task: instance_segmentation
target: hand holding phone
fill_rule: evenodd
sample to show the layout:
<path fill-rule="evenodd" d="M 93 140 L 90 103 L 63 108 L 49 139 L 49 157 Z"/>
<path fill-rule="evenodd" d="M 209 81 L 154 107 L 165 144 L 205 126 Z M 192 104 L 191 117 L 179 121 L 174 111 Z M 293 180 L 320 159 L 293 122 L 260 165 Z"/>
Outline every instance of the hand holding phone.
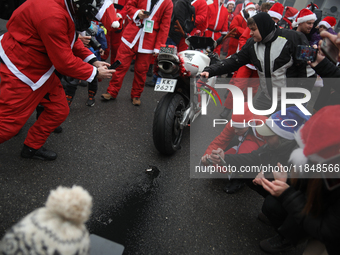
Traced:
<path fill-rule="evenodd" d="M 313 48 L 309 46 L 303 45 L 298 45 L 297 48 L 296 55 L 296 59 L 300 60 L 307 61 L 315 62 L 317 55 L 318 50 Z"/>
<path fill-rule="evenodd" d="M 145 15 L 150 16 L 151 12 L 147 11 L 144 10 L 143 13 Z"/>
<path fill-rule="evenodd" d="M 122 64 L 121 63 L 119 60 L 118 60 L 117 60 L 107 69 L 115 69 Z"/>

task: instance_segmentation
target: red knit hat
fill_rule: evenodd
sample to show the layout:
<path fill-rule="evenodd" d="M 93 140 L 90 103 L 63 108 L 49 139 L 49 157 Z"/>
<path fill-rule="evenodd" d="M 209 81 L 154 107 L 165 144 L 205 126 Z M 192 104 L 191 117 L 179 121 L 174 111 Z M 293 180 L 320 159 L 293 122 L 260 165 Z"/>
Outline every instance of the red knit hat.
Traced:
<path fill-rule="evenodd" d="M 270 16 L 270 17 L 279 19 L 280 21 L 282 18 L 283 13 L 284 9 L 284 6 L 280 3 L 278 2 L 276 3 L 272 6 L 268 12 L 268 13 Z"/>
<path fill-rule="evenodd" d="M 245 114 L 241 115 L 232 114 L 232 119 L 231 117 L 232 122 L 232 126 L 236 128 L 244 128 L 249 127 L 248 121 L 254 120 L 254 116 L 252 112 L 249 109 L 248 104 L 246 101 L 244 104 L 244 113 Z M 252 123 L 251 121 L 250 123 Z"/>
<path fill-rule="evenodd" d="M 297 133 L 295 138 L 300 148 L 293 151 L 290 157 L 294 164 L 303 165 L 309 159 L 313 162 L 318 163 L 337 155 L 340 154 L 340 137 L 339 133 L 340 119 L 340 105 L 336 105 L 332 106 L 327 106 L 322 108 L 305 123 Z"/>
<path fill-rule="evenodd" d="M 245 6 L 245 10 L 248 10 L 250 8 L 254 8 L 255 10 L 255 6 L 254 3 L 250 2 Z"/>
<path fill-rule="evenodd" d="M 312 20 L 317 20 L 317 18 L 315 14 L 311 11 L 308 9 L 302 9 L 299 13 L 296 19 L 293 23 L 293 27 L 297 27 L 300 23 L 306 22 Z"/>
<path fill-rule="evenodd" d="M 288 6 L 285 7 L 286 10 L 285 15 L 284 17 L 290 20 L 294 20 L 298 14 L 299 12 L 296 8 Z"/>
<path fill-rule="evenodd" d="M 329 16 L 325 17 L 322 21 L 319 22 L 318 26 L 322 25 L 325 26 L 328 30 L 331 27 L 335 26 L 337 22 L 335 18 L 331 16 Z"/>

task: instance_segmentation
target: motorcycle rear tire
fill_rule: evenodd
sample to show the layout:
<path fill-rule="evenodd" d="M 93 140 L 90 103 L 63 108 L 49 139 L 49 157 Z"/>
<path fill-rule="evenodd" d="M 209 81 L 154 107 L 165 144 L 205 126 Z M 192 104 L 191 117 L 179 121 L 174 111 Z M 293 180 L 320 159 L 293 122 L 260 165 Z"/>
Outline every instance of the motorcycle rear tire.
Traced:
<path fill-rule="evenodd" d="M 180 129 L 179 124 L 182 118 L 182 114 L 185 107 L 185 102 L 183 98 L 180 94 L 176 93 L 169 93 L 162 97 L 156 108 L 153 123 L 153 141 L 156 148 L 159 152 L 165 155 L 171 155 L 180 149 L 180 145 L 182 138 L 183 133 L 183 129 Z"/>

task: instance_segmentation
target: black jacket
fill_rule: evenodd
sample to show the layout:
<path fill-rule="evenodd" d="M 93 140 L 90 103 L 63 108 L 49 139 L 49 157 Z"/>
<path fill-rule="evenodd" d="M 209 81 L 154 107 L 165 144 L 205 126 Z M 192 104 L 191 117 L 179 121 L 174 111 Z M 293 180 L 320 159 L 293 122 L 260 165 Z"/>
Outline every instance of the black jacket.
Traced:
<path fill-rule="evenodd" d="M 195 13 L 195 7 L 191 5 L 191 1 L 189 0 L 177 0 L 175 4 L 174 5 L 173 13 L 170 27 L 169 36 L 176 44 L 177 45 L 180 41 L 183 36 L 180 32 L 176 31 L 175 30 L 175 23 L 177 19 L 185 33 L 189 33 L 193 30 L 194 26 L 194 19 L 193 21 L 191 20 L 192 16 L 192 13 Z"/>
<path fill-rule="evenodd" d="M 314 71 L 308 66 L 306 62 L 297 60 L 296 55 L 297 45 L 309 45 L 308 41 L 304 34 L 296 31 L 276 28 L 273 38 L 265 44 L 261 42 L 254 42 L 253 38 L 250 38 L 240 51 L 229 58 L 221 61 L 221 63 L 207 67 L 203 70 L 209 72 L 209 77 L 235 71 L 245 64 L 252 64 L 257 68 L 260 80 L 260 86 L 267 98 L 271 99 L 272 95 L 272 88 L 275 87 L 279 88 L 286 87 L 301 87 L 311 90 L 315 82 L 306 82 L 306 79 L 295 79 L 298 78 L 306 78 L 314 75 Z M 301 97 L 301 93 L 300 95 L 291 95 L 294 97 Z M 295 78 L 288 81 L 287 78 Z"/>
<path fill-rule="evenodd" d="M 337 78 L 340 78 L 340 71 L 339 67 L 335 66 L 331 61 L 326 58 L 324 58 L 317 66 L 313 68 L 316 72 L 318 74 L 323 78 L 323 82 L 324 86 L 320 90 L 319 94 L 316 101 L 314 105 L 314 110 L 318 110 L 327 105 L 340 104 L 340 89 L 339 82 Z M 335 90 L 334 94 L 332 90 Z"/>
<path fill-rule="evenodd" d="M 323 78 L 340 78 L 340 69 L 336 66 L 329 60 L 325 57 L 317 66 L 313 68 L 316 72 L 318 74 Z M 339 91 L 340 93 L 340 90 Z"/>
<path fill-rule="evenodd" d="M 317 217 L 309 215 L 306 216 L 301 214 L 302 211 L 306 203 L 306 198 L 303 190 L 290 187 L 277 198 L 282 204 L 290 217 L 291 215 L 291 223 L 285 222 L 285 223 L 295 227 L 286 228 L 285 224 L 278 229 L 279 233 L 289 239 L 296 238 L 301 238 L 301 236 L 295 236 L 300 231 L 297 229 L 302 228 L 306 234 L 322 242 L 325 246 L 329 255 L 335 255 L 340 254 L 340 242 L 339 244 L 340 236 L 340 187 L 332 191 L 328 191 L 324 186 L 323 191 L 323 204 L 324 212 L 321 216 Z M 302 182 L 306 182 L 309 180 L 300 180 L 300 184 L 299 187 L 305 187 Z"/>

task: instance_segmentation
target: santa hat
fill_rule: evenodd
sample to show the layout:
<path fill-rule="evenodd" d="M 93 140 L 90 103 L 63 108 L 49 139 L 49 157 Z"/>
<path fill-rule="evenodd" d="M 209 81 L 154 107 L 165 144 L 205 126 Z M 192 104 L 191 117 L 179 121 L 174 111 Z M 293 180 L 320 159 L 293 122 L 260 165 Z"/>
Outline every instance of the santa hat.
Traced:
<path fill-rule="evenodd" d="M 244 114 L 236 115 L 237 114 L 232 114 L 231 122 L 233 127 L 238 128 L 245 128 L 251 126 L 249 125 L 250 123 L 252 127 L 253 126 L 256 124 L 253 125 L 254 121 L 254 117 L 252 112 L 249 109 L 248 104 L 246 101 L 244 104 Z"/>
<path fill-rule="evenodd" d="M 297 106 L 293 106 L 286 109 L 286 115 L 283 115 L 281 111 L 279 111 L 273 114 L 267 119 L 265 124 L 261 126 L 256 127 L 256 131 L 263 136 L 268 136 L 277 135 L 284 138 L 288 140 L 294 140 L 294 133 L 298 131 L 301 126 L 309 119 L 309 116 L 305 115 Z"/>
<path fill-rule="evenodd" d="M 318 26 L 319 26 L 323 25 L 324 26 L 328 29 L 336 25 L 337 22 L 335 18 L 331 16 L 329 16 L 325 17 L 322 21 L 319 22 Z"/>
<path fill-rule="evenodd" d="M 234 0 L 230 0 L 226 3 L 225 7 L 226 5 L 226 9 L 227 8 L 229 4 L 233 4 L 235 7 L 235 1 Z"/>
<path fill-rule="evenodd" d="M 311 10 L 312 6 L 312 4 L 308 4 L 306 7 L 306 9 L 307 9 Z M 317 10 L 318 9 L 319 9 L 318 5 L 317 5 L 313 3 L 313 4 Z"/>
<path fill-rule="evenodd" d="M 299 12 L 296 8 L 288 6 L 285 7 L 286 10 L 285 15 L 284 17 L 290 20 L 292 20 L 296 19 L 297 16 Z"/>
<path fill-rule="evenodd" d="M 340 122 L 340 105 L 335 105 L 333 106 L 328 106 L 324 107 L 320 110 L 307 121 L 296 134 L 295 138 L 300 148 L 293 151 L 290 157 L 291 162 L 296 165 L 302 165 L 307 163 L 308 159 L 315 163 L 319 163 L 325 160 L 340 154 L 340 137 L 338 133 Z"/>
<path fill-rule="evenodd" d="M 268 14 L 271 16 L 269 17 L 280 19 L 278 20 L 282 19 L 283 12 L 284 10 L 284 6 L 280 3 L 278 2 L 276 3 L 272 6 L 268 12 Z"/>
<path fill-rule="evenodd" d="M 268 0 L 265 2 L 270 3 L 276 4 L 275 3 L 277 2 L 274 0 Z"/>
<path fill-rule="evenodd" d="M 254 8 L 255 10 L 255 6 L 254 3 L 250 2 L 245 6 L 245 10 L 247 10 L 251 8 Z"/>
<path fill-rule="evenodd" d="M 311 11 L 307 9 L 302 9 L 297 16 L 295 20 L 292 25 L 294 26 L 292 27 L 296 27 L 301 23 L 306 22 L 312 20 L 316 21 L 317 19 L 316 15 Z"/>
<path fill-rule="evenodd" d="M 113 28 L 119 28 L 120 26 L 119 18 L 118 18 L 113 4 L 111 0 L 105 0 L 104 4 L 102 6 L 95 17 L 98 20 L 102 22 L 104 26 L 107 30 L 111 30 Z"/>
<path fill-rule="evenodd" d="M 51 192 L 44 207 L 39 208 L 32 212 L 11 228 L 4 236 L 0 243 L 0 251 L 7 255 L 22 254 L 44 254 L 48 255 L 61 254 L 65 255 L 84 254 L 89 254 L 90 244 L 89 234 L 84 224 L 89 218 L 91 212 L 92 202 L 92 198 L 89 193 L 79 186 L 74 186 L 71 188 L 59 187 Z"/>

